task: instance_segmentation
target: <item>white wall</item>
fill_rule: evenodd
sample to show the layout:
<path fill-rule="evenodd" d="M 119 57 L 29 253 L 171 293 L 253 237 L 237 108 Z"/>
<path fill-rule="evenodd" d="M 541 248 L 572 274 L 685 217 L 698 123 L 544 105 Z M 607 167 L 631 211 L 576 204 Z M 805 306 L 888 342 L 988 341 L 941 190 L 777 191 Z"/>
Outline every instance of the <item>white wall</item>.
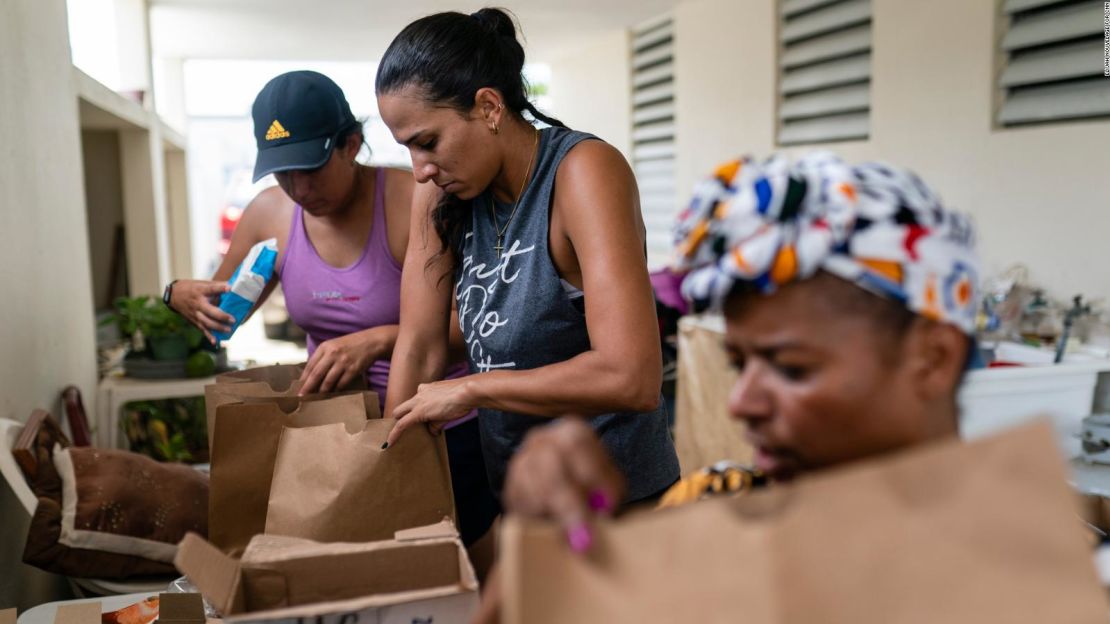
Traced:
<path fill-rule="evenodd" d="M 117 56 L 120 74 L 119 83 L 115 88 L 121 91 L 151 91 L 152 87 L 147 21 L 147 0 L 115 0 L 114 7 L 116 27 L 116 38 L 110 42 L 117 46 Z"/>
<path fill-rule="evenodd" d="M 1102 258 L 1110 228 L 1109 121 L 1092 121 L 1013 129 L 993 129 L 995 2 L 959 0 L 908 1 L 873 0 L 873 26 L 871 138 L 867 141 L 825 145 L 850 160 L 881 159 L 914 169 L 953 207 L 972 213 L 979 226 L 981 247 L 988 269 L 998 269 L 1019 261 L 1029 266 L 1034 279 L 1060 298 L 1080 292 L 1110 299 L 1110 263 Z M 764 156 L 774 150 L 776 45 L 773 1 L 703 0 L 681 4 L 676 10 L 677 141 L 679 156 L 679 189 L 688 189 L 718 161 L 747 153 Z"/>
<path fill-rule="evenodd" d="M 630 74 L 629 39 L 626 31 L 615 31 L 608 34 L 591 39 L 575 50 L 550 61 L 551 72 L 550 93 L 552 104 L 552 114 L 573 129 L 593 133 L 620 150 L 631 162 Z"/>
<path fill-rule="evenodd" d="M 93 307 L 77 106 L 72 84 L 63 0 L 6 0 L 0 20 L 0 54 L 0 129 L 0 188 L 4 189 L 0 214 L 0 232 L 7 234 L 0 248 L 0 289 L 4 294 L 4 320 L 0 328 L 0 416 L 24 420 L 34 407 L 57 408 L 60 389 L 73 382 L 80 386 L 87 402 L 93 399 L 96 378 Z"/>
<path fill-rule="evenodd" d="M 695 183 L 710 172 L 716 164 L 744 153 L 767 154 L 774 139 L 774 36 L 773 20 L 776 13 L 772 0 L 737 2 L 726 0 L 714 0 L 680 4 L 675 11 L 675 67 L 677 175 L 678 201 L 684 203 Z"/>
<path fill-rule="evenodd" d="M 1029 266 L 1033 279 L 1061 299 L 1080 292 L 1110 301 L 1110 262 L 1103 261 L 1104 233 L 1110 232 L 1110 121 L 1085 121 L 1006 129 L 994 128 L 996 1 L 936 0 L 927 3 L 902 0 L 873 0 L 873 26 L 871 139 L 820 145 L 852 161 L 879 159 L 914 169 L 939 193 L 950 207 L 972 213 L 979 226 L 981 248 L 989 274 L 1019 262 Z M 777 16 L 775 0 L 699 0 L 680 3 L 675 9 L 676 88 L 677 210 L 694 184 L 719 162 L 745 154 L 764 157 L 781 148 L 776 145 Z M 596 132 L 616 145 L 629 145 L 628 49 L 625 31 L 615 31 L 552 63 L 552 96 L 555 114 L 574 127 Z M 817 146 L 786 148 L 793 155 Z"/>
<path fill-rule="evenodd" d="M 88 405 L 93 401 L 96 378 L 93 308 L 76 97 L 73 90 L 64 0 L 5 0 L 0 5 L 0 155 L 0 231 L 5 235 L 0 250 L 0 291 L 4 296 L 0 341 L 0 417 L 23 420 L 38 406 L 60 412 L 59 391 L 71 382 L 79 385 Z M 39 574 L 17 562 L 27 524 L 27 514 L 14 508 L 8 487 L 0 484 L 0 580 L 0 605 L 28 607 L 43 595 L 44 583 L 56 579 Z"/>

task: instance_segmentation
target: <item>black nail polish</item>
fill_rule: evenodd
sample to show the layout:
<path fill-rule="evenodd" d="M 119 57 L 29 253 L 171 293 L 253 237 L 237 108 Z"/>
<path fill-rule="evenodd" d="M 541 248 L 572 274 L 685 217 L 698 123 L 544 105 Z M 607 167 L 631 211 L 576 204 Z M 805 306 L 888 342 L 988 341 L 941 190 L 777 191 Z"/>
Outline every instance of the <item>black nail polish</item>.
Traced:
<path fill-rule="evenodd" d="M 389 442 L 385 442 L 381 447 L 382 450 L 386 450 L 389 446 Z"/>

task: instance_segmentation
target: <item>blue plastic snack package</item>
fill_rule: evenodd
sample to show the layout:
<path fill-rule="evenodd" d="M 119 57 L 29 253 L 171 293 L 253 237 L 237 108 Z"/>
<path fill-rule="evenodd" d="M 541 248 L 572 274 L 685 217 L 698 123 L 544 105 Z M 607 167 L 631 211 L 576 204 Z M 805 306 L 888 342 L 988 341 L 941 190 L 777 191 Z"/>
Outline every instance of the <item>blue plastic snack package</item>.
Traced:
<path fill-rule="evenodd" d="M 267 284 L 273 276 L 277 255 L 276 239 L 272 238 L 255 244 L 229 280 L 230 290 L 221 295 L 219 306 L 221 310 L 233 316 L 235 320 L 229 333 L 225 333 L 216 331 L 212 332 L 214 337 L 221 341 L 228 340 L 250 312 L 260 297 Z"/>

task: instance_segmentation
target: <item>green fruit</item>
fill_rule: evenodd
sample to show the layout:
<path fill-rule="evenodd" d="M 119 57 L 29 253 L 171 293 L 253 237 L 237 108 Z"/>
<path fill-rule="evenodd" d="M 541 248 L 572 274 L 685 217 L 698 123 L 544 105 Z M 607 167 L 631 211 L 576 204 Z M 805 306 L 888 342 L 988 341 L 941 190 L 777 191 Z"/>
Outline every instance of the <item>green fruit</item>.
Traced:
<path fill-rule="evenodd" d="M 186 375 L 189 377 L 204 377 L 213 375 L 216 371 L 216 362 L 215 355 L 205 350 L 194 352 L 187 360 L 185 366 Z"/>

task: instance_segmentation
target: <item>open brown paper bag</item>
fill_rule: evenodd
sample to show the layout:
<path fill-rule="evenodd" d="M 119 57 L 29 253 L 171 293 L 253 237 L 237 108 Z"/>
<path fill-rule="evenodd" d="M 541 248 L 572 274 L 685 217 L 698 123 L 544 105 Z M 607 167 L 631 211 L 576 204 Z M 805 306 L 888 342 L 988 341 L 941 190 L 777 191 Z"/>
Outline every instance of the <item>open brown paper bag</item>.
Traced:
<path fill-rule="evenodd" d="M 216 376 L 216 383 L 205 386 L 205 404 L 210 448 L 213 443 L 218 407 L 227 403 L 242 402 L 256 402 L 278 398 L 296 397 L 303 384 L 299 380 L 306 364 L 295 365 L 273 365 L 223 373 Z M 363 390 L 367 388 L 365 377 L 358 375 L 348 388 L 343 388 L 346 392 Z"/>
<path fill-rule="evenodd" d="M 300 388 L 299 379 L 304 369 L 305 364 L 265 366 L 224 373 L 217 375 L 214 384 L 205 385 L 205 402 L 210 446 L 212 442 L 217 408 L 226 403 L 238 402 L 245 398 L 268 398 L 278 396 L 295 396 Z"/>
<path fill-rule="evenodd" d="M 711 500 L 677 509 L 643 513 L 595 526 L 594 544 L 587 556 L 574 555 L 566 545 L 566 535 L 553 526 L 508 519 L 503 530 L 504 621 L 508 624 L 727 622 L 750 624 L 800 624 L 813 622 L 855 624 L 1105 623 L 1109 610 L 1093 569 L 1092 556 L 1049 426 L 1042 423 L 992 439 L 966 444 L 946 442 L 812 476 L 745 497 Z"/>
<path fill-rule="evenodd" d="M 355 434 L 342 424 L 286 430 L 282 433 L 275 460 L 265 528 L 267 534 L 297 537 L 323 542 L 359 542 L 390 539 L 396 531 L 435 523 L 445 517 L 455 518 L 447 451 L 443 436 L 434 436 L 424 427 L 411 428 L 385 451 L 381 447 L 397 420 L 377 419 L 365 423 L 364 428 Z"/>
<path fill-rule="evenodd" d="M 367 420 L 381 419 L 377 394 L 372 391 L 352 394 L 273 398 L 261 403 L 230 403 L 219 406 L 211 455 L 211 473 L 209 507 L 209 539 L 225 552 L 240 553 L 254 535 L 263 532 L 266 525 L 267 503 L 283 427 L 308 427 L 338 423 L 339 428 L 348 427 L 352 431 L 361 431 Z M 301 465 L 306 468 L 319 458 L 314 453 L 301 458 Z"/>

